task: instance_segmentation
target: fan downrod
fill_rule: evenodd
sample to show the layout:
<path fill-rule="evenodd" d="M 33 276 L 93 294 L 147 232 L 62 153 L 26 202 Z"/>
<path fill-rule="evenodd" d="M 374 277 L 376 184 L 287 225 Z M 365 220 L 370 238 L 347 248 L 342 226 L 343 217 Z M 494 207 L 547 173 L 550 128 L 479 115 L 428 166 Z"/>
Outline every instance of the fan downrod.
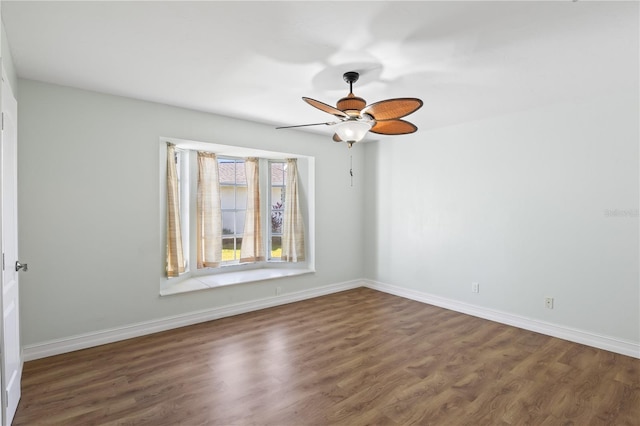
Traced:
<path fill-rule="evenodd" d="M 355 83 L 359 78 L 359 73 L 354 71 L 348 71 L 350 72 L 346 72 L 343 74 L 343 78 L 349 85 L 349 89 L 350 93 L 353 93 L 353 83 Z"/>

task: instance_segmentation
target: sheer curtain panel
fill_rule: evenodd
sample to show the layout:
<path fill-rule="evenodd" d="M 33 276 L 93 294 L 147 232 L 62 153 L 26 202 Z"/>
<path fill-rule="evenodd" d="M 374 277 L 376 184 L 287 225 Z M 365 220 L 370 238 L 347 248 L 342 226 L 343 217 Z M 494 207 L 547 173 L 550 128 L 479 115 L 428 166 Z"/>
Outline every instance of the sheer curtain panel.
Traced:
<path fill-rule="evenodd" d="M 283 219 L 282 252 L 281 259 L 287 262 L 297 262 L 305 260 L 304 224 L 302 214 L 300 210 L 299 201 L 297 159 L 287 159 L 287 177 L 285 191 L 285 201 Z"/>
<path fill-rule="evenodd" d="M 247 202 L 243 237 L 240 256 L 240 262 L 256 262 L 265 260 L 262 237 L 260 209 L 261 208 L 259 186 L 259 160 L 256 158 L 249 158 L 245 160 L 245 170 L 247 185 Z"/>
<path fill-rule="evenodd" d="M 218 166 L 216 155 L 208 152 L 198 152 L 197 211 L 197 269 L 208 267 L 218 267 L 222 258 L 222 229 Z"/>
<path fill-rule="evenodd" d="M 180 212 L 179 184 L 176 164 L 177 162 L 175 145 L 171 144 L 167 144 L 167 167 L 166 186 L 167 192 L 166 196 L 167 200 L 167 236 L 166 259 L 166 269 L 167 277 L 178 277 L 180 273 L 185 272 L 185 264 L 182 243 Z"/>

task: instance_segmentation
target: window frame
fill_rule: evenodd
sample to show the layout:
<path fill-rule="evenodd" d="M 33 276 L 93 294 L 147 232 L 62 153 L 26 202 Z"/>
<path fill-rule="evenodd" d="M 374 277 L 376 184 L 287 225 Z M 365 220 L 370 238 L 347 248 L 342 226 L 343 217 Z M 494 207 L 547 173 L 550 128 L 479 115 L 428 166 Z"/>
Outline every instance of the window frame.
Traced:
<path fill-rule="evenodd" d="M 274 211 L 273 189 L 275 187 L 281 187 L 282 198 L 286 189 L 286 175 L 283 171 L 283 181 L 281 185 L 274 185 L 272 180 L 273 176 L 272 169 L 271 170 L 272 164 L 283 164 L 283 169 L 286 169 L 286 160 L 277 159 L 277 160 L 267 160 L 268 186 L 268 219 L 267 246 L 266 251 L 268 260 L 272 262 L 283 262 L 281 258 L 273 258 L 272 255 L 273 249 L 272 245 L 274 236 L 278 236 L 282 239 L 282 230 L 274 235 L 272 223 L 272 216 Z M 281 207 L 275 211 L 280 212 L 281 221 L 284 213 L 284 203 Z"/>
<path fill-rule="evenodd" d="M 222 240 L 222 246 L 224 251 L 224 239 L 233 239 L 234 259 L 225 261 L 223 258 L 219 267 L 241 264 L 237 241 L 243 238 L 243 234 L 238 234 L 238 224 L 237 220 L 239 211 L 244 211 L 246 215 L 246 200 L 244 209 L 238 209 L 238 190 L 239 186 L 243 186 L 247 189 L 247 182 L 245 181 L 244 185 L 239 185 L 237 181 L 237 168 L 241 163 L 244 168 L 245 159 L 236 157 L 224 156 L 217 156 L 218 165 L 219 169 L 221 162 L 228 161 L 232 161 L 234 165 L 234 184 L 221 183 L 221 174 L 219 174 L 219 181 L 220 193 L 222 197 L 222 186 L 233 187 L 234 208 L 232 209 L 222 207 L 222 199 L 221 202 L 221 212 L 223 225 Z M 234 229 L 232 234 L 224 234 L 224 214 L 225 212 L 233 214 Z M 208 268 L 211 269 L 218 269 L 216 268 Z M 244 222 L 242 226 L 244 229 Z"/>

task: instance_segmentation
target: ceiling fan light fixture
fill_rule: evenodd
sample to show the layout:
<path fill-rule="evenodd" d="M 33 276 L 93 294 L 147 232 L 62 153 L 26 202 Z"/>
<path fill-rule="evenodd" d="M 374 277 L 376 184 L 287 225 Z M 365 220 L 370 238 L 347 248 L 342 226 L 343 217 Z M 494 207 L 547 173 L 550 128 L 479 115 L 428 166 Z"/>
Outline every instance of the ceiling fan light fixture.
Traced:
<path fill-rule="evenodd" d="M 332 126 L 334 131 L 333 142 L 346 142 L 349 148 L 355 143 L 361 141 L 369 131 L 373 133 L 385 135 L 402 135 L 417 132 L 417 127 L 411 123 L 401 119 L 419 109 L 423 104 L 422 100 L 415 98 L 396 98 L 379 101 L 367 106 L 365 99 L 353 95 L 353 84 L 359 79 L 359 73 L 355 71 L 344 72 L 343 78 L 349 85 L 349 94 L 345 97 L 339 99 L 335 107 L 308 97 L 301 97 L 305 102 L 314 107 L 337 118 L 337 122 L 318 123 L 276 127 L 276 129 L 326 125 Z"/>
<path fill-rule="evenodd" d="M 367 132 L 371 129 L 373 123 L 371 121 L 355 120 L 347 120 L 339 123 L 334 126 L 334 130 L 341 140 L 350 143 L 350 144 L 361 141 L 365 136 Z"/>

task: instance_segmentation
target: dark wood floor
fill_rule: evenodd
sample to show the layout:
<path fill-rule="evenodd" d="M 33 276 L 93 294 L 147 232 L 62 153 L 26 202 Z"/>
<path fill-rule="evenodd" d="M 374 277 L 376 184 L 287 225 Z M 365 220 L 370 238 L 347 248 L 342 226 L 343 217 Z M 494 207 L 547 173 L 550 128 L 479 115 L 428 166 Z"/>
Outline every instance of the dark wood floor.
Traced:
<path fill-rule="evenodd" d="M 368 289 L 361 288 L 314 299 L 26 363 L 24 368 L 23 395 L 13 425 L 300 425 L 405 425 L 409 424 L 464 425 L 640 425 L 640 360 L 635 359 L 461 314 Z"/>

